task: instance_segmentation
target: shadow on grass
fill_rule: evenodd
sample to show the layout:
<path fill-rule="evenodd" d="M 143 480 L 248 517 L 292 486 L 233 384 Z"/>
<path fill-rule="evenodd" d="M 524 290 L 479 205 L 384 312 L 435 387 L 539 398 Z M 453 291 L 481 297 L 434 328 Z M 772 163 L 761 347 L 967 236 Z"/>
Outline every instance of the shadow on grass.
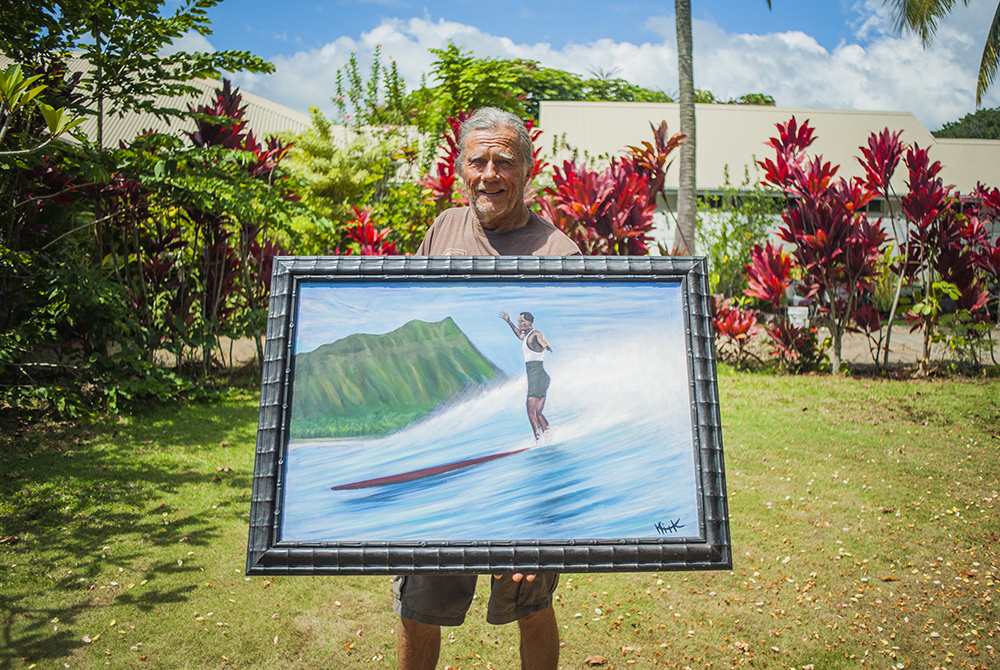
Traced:
<path fill-rule="evenodd" d="M 174 588 L 111 583 L 116 568 L 128 569 L 128 580 L 137 583 L 159 577 L 199 572 L 200 568 L 163 560 L 163 548 L 181 543 L 191 549 L 210 546 L 224 533 L 226 505 L 249 505 L 252 476 L 252 437 L 256 424 L 256 407 L 245 405 L 183 406 L 156 410 L 122 425 L 115 417 L 85 426 L 64 423 L 0 426 L 0 625 L 0 669 L 20 667 L 27 657 L 31 662 L 63 658 L 86 643 L 75 626 L 82 612 L 112 600 L 148 613 L 164 605 L 185 601 L 197 587 L 197 578 Z M 231 457 L 236 466 L 219 471 L 207 463 Z M 224 498 L 217 511 L 205 499 Z M 239 452 L 229 450 L 229 443 L 241 445 Z"/>

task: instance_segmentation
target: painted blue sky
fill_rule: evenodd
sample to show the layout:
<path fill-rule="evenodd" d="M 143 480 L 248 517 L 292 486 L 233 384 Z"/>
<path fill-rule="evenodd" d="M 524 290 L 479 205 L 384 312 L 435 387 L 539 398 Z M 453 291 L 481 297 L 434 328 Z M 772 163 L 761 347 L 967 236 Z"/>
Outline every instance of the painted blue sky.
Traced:
<path fill-rule="evenodd" d="M 304 113 L 313 105 L 331 113 L 336 72 L 354 51 L 364 63 L 379 44 L 384 55 L 395 59 L 411 87 L 417 86 L 435 58 L 426 49 L 445 47 L 450 40 L 474 51 L 477 56 L 521 57 L 586 76 L 591 69 L 612 70 L 632 82 L 673 94 L 677 88 L 673 4 L 640 0 L 522 2 L 486 5 L 465 0 L 414 3 L 407 0 L 226 0 L 209 12 L 214 32 L 207 39 L 198 35 L 185 37 L 177 46 L 190 50 L 245 49 L 272 60 L 278 70 L 272 76 L 237 74 L 232 80 L 244 89 Z M 764 0 L 694 0 L 693 5 L 696 86 L 725 99 L 756 91 L 773 95 L 779 106 L 912 111 L 930 130 L 973 111 L 975 82 L 987 27 L 997 6 L 993 0 L 975 0 L 967 7 L 957 2 L 954 14 L 940 25 L 935 43 L 926 50 L 913 35 L 896 35 L 882 0 L 836 0 L 828 2 L 773 0 L 770 12 Z M 983 101 L 986 107 L 1000 106 L 999 85 Z"/>
<path fill-rule="evenodd" d="M 533 313 L 536 328 L 544 333 L 554 350 L 546 358 L 565 362 L 602 353 L 594 347 L 612 350 L 624 335 L 645 336 L 654 341 L 682 342 L 683 326 L 680 283 L 639 284 L 551 283 L 476 283 L 470 282 L 439 284 L 427 282 L 376 285 L 368 284 L 302 284 L 296 330 L 296 352 L 305 352 L 355 333 L 384 334 L 416 319 L 434 323 L 450 316 L 481 352 L 510 375 L 522 374 L 524 365 L 521 343 L 499 316 L 499 311 L 509 312 L 513 321 L 521 311 Z"/>

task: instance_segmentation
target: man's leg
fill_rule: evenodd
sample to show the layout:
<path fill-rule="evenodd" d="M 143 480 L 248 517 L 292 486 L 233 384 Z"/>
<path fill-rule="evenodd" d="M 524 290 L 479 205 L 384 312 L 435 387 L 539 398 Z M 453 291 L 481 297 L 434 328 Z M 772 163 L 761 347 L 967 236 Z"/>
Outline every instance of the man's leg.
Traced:
<path fill-rule="evenodd" d="M 545 432 L 549 430 L 549 423 L 542 413 L 545 405 L 545 397 L 542 397 L 537 400 L 535 408 L 536 415 L 536 419 L 542 431 Z"/>
<path fill-rule="evenodd" d="M 440 651 L 441 637 L 440 626 L 421 623 L 401 616 L 401 624 L 397 641 L 397 651 L 398 657 L 397 666 L 399 670 L 432 670 L 436 667 Z"/>
<path fill-rule="evenodd" d="M 520 632 L 520 653 L 522 670 L 557 670 L 560 646 L 556 618 L 554 612 L 554 608 L 550 606 L 518 621 Z"/>
<path fill-rule="evenodd" d="M 532 428 L 533 434 L 536 438 L 539 438 L 542 430 L 538 422 L 536 411 L 537 398 L 532 397 L 528 397 L 526 401 L 526 408 L 530 424 Z"/>

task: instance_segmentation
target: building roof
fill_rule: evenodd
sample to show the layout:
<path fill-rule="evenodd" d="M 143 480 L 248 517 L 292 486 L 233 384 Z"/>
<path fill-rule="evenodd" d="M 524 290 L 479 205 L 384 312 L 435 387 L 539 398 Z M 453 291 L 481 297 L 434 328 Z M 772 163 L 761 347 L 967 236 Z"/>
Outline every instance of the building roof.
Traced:
<path fill-rule="evenodd" d="M 312 120 L 307 116 L 255 95 L 241 90 L 242 101 L 246 108 L 245 118 L 248 127 L 259 140 L 287 131 L 298 133 L 310 127 Z M 129 113 L 120 117 L 113 108 L 105 107 L 103 146 L 116 148 L 121 140 L 129 142 L 138 135 L 150 129 L 180 136 L 185 132 L 193 132 L 196 128 L 193 119 L 173 118 L 168 122 L 147 113 Z M 222 81 L 202 79 L 187 82 L 199 90 L 198 95 L 176 96 L 156 96 L 151 100 L 155 107 L 169 107 L 186 110 L 189 104 L 196 107 L 213 102 L 215 90 L 222 87 Z M 89 115 L 79 128 L 93 141 L 97 138 L 97 118 Z M 71 72 L 83 71 L 88 65 L 82 58 L 70 58 L 66 64 Z M 0 71 L 14 62 L 0 54 Z"/>
<path fill-rule="evenodd" d="M 250 93 L 240 90 L 243 104 L 246 108 L 244 119 L 258 140 L 287 131 L 298 133 L 307 129 L 311 124 L 309 117 Z M 119 140 L 130 141 L 140 134 L 151 129 L 180 136 L 185 132 L 193 132 L 197 127 L 191 118 L 174 118 L 168 123 L 148 113 L 130 113 L 120 117 L 112 110 L 106 110 L 104 129 L 104 147 L 118 146 Z M 153 100 L 154 106 L 186 109 L 189 104 L 195 107 L 213 103 L 216 90 L 222 87 L 222 81 L 204 79 L 187 82 L 200 90 L 198 95 L 173 98 L 169 96 L 156 96 Z M 96 117 L 91 116 L 79 127 L 90 139 L 96 139 L 97 124 Z"/>
<path fill-rule="evenodd" d="M 837 174 L 846 178 L 863 175 L 863 169 L 857 160 L 871 133 L 888 128 L 891 132 L 902 131 L 901 141 L 929 148 L 931 161 L 940 161 L 943 167 L 940 175 L 946 184 L 953 184 L 963 192 L 970 192 L 979 181 L 985 185 L 1000 186 L 1000 141 L 937 139 L 909 112 L 857 111 L 712 104 L 698 104 L 696 108 L 697 136 L 697 183 L 699 191 L 720 191 L 725 185 L 724 168 L 728 166 L 730 184 L 737 187 L 743 182 L 744 166 L 750 166 L 751 178 L 763 179 L 763 175 L 754 173 L 754 161 L 774 156 L 774 151 L 764 143 L 778 134 L 774 124 L 787 122 L 793 115 L 800 124 L 807 120 L 815 129 L 816 140 L 806 152 L 811 156 L 821 155 L 839 168 Z M 621 155 L 627 146 L 653 140 L 649 124 L 666 120 L 670 135 L 679 131 L 679 104 L 673 103 L 541 102 L 540 125 L 545 134 L 542 141 L 550 145 L 554 138 L 562 138 L 582 156 Z M 900 194 L 906 191 L 907 172 L 902 162 L 893 176 L 892 187 Z M 675 151 L 674 163 L 667 174 L 665 188 L 676 191 L 678 182 L 678 155 Z M 572 154 L 563 148 L 555 156 L 557 166 Z"/>

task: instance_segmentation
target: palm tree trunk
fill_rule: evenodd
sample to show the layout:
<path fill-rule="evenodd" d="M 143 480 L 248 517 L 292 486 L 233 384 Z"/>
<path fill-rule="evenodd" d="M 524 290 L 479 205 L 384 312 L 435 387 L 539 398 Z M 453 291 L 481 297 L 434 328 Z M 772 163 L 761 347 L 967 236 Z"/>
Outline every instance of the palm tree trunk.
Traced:
<path fill-rule="evenodd" d="M 691 255 L 695 254 L 695 237 L 697 206 L 696 181 L 696 132 L 695 99 L 693 71 L 693 48 L 691 26 L 690 0 L 675 0 L 676 34 L 678 59 L 680 131 L 688 137 L 680 147 L 677 229 L 675 235 L 675 246 Z"/>

